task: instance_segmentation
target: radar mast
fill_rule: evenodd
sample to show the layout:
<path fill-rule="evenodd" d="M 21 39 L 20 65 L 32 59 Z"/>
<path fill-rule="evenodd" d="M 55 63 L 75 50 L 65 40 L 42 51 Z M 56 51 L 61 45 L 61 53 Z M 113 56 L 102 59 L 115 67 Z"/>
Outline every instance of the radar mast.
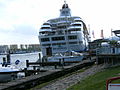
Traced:
<path fill-rule="evenodd" d="M 64 0 L 64 4 L 63 5 L 61 10 L 60 8 L 60 16 L 71 16 L 71 12 L 69 11 L 71 11 L 67 3 L 66 4 L 66 0 Z"/>

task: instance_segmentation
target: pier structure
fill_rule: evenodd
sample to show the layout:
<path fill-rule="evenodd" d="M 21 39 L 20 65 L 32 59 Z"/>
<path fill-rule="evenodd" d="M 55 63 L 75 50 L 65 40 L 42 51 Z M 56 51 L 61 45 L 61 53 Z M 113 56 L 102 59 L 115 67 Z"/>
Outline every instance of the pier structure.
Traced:
<path fill-rule="evenodd" d="M 101 64 L 102 63 L 108 66 L 119 65 L 120 65 L 120 54 L 101 54 L 97 55 L 97 56 L 96 60 L 98 64 Z"/>
<path fill-rule="evenodd" d="M 99 64 L 105 64 L 107 66 L 112 66 L 119 65 L 120 63 L 120 45 L 119 40 L 114 40 L 112 37 L 112 40 L 108 39 L 98 39 L 91 42 L 89 42 L 89 54 L 92 56 L 96 56 L 96 63 Z M 113 31 L 117 37 L 120 37 L 119 34 L 120 34 L 120 30 L 116 30 L 114 31 Z"/>
<path fill-rule="evenodd" d="M 65 64 L 69 64 L 78 63 L 82 61 L 64 61 L 63 59 L 61 60 L 60 58 L 59 62 L 29 62 L 29 60 L 26 60 L 26 66 L 27 68 L 31 66 L 32 67 L 35 69 L 35 68 L 39 67 L 50 66 L 54 66 L 55 68 L 56 70 L 57 68 L 57 66 L 62 66 L 62 67 L 67 65 Z"/>
<path fill-rule="evenodd" d="M 49 70 L 45 71 L 39 70 L 39 73 L 36 73 L 29 76 L 25 77 L 21 79 L 16 80 L 6 83 L 1 83 L 0 86 L 0 90 L 9 90 L 24 89 L 28 89 L 40 84 L 47 82 L 60 77 L 65 75 L 69 73 L 71 73 L 78 70 L 83 68 L 86 67 L 90 66 L 94 64 L 95 60 L 84 60 L 78 63 L 67 66 L 64 66 L 64 68 L 60 69 Z M 28 63 L 30 64 L 29 61 Z M 27 68 L 26 71 L 27 73 Z"/>

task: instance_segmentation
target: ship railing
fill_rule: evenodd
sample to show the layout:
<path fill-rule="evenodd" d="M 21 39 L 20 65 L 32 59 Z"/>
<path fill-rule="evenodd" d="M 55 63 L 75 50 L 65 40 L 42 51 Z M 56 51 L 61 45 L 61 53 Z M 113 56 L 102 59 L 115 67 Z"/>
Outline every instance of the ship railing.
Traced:
<path fill-rule="evenodd" d="M 70 32 L 60 32 L 52 33 L 44 34 L 40 34 L 40 36 L 49 36 L 58 35 L 71 34 L 77 34 L 81 32 L 79 31 L 74 31 Z"/>

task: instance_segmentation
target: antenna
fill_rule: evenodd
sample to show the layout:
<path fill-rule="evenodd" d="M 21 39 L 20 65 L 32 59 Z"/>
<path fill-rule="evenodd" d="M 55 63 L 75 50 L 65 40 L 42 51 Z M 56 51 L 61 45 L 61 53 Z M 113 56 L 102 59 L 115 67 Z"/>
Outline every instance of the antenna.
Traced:
<path fill-rule="evenodd" d="M 66 0 L 64 0 L 65 6 L 66 4 Z"/>

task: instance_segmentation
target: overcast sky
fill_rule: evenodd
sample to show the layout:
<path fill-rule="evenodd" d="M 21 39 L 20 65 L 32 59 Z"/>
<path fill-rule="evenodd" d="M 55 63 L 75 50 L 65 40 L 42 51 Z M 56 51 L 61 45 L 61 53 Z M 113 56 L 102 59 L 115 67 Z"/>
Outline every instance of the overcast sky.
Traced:
<path fill-rule="evenodd" d="M 0 44 L 24 44 L 35 43 L 39 43 L 38 37 L 39 31 L 39 29 L 43 23 L 49 19 L 59 17 L 59 11 L 61 8 L 64 2 L 64 0 L 0 0 Z M 109 37 L 111 32 L 111 27 L 113 30 L 120 29 L 120 0 L 68 0 L 66 1 L 71 9 L 71 12 L 73 16 L 79 16 L 83 19 L 87 26 L 90 25 L 90 30 L 93 31 L 94 29 L 95 39 L 100 38 L 100 32 L 103 28 L 104 35 L 105 37 Z"/>

